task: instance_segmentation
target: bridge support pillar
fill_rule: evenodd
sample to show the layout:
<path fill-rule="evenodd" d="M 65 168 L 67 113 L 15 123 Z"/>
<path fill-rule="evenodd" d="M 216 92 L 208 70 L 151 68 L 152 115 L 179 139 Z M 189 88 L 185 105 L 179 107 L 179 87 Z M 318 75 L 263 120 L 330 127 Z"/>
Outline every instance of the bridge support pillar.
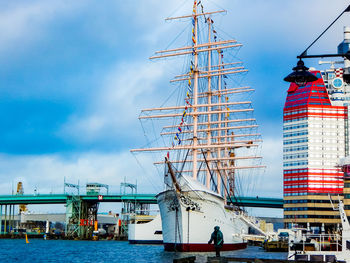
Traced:
<path fill-rule="evenodd" d="M 6 232 L 10 233 L 11 231 L 12 216 L 11 211 L 12 213 L 12 205 L 9 205 L 8 218 L 8 231 Z"/>
<path fill-rule="evenodd" d="M 46 222 L 45 233 L 45 234 L 49 234 L 50 232 L 50 222 L 47 218 Z"/>
<path fill-rule="evenodd" d="M 13 229 L 14 221 L 14 214 L 13 216 L 14 209 L 14 205 L 10 205 L 9 208 L 9 214 L 8 227 L 9 225 L 8 230 L 8 232 L 11 233 Z"/>
<path fill-rule="evenodd" d="M 2 215 L 3 207 L 4 206 L 0 205 L 0 236 L 2 233 Z"/>
<path fill-rule="evenodd" d="M 15 205 L 13 205 L 13 214 L 12 212 L 13 216 L 13 231 L 16 227 L 18 230 L 18 225 L 16 225 L 15 214 Z M 18 221 L 17 222 L 18 224 Z"/>
<path fill-rule="evenodd" d="M 73 239 L 92 239 L 94 228 L 95 222 L 97 221 L 97 217 L 98 203 L 94 202 L 83 201 L 79 196 L 72 196 L 67 199 L 66 210 L 66 226 L 65 230 L 66 238 Z"/>
<path fill-rule="evenodd" d="M 13 231 L 14 227 L 14 205 L 11 205 L 10 208 L 10 227 L 9 232 L 11 233 Z"/>
<path fill-rule="evenodd" d="M 81 217 L 81 226 L 80 231 L 81 239 L 92 239 L 95 223 L 97 220 L 98 203 L 92 202 L 94 203 L 88 202 L 82 202 Z"/>
<path fill-rule="evenodd" d="M 4 233 L 7 234 L 7 205 L 5 205 L 5 211 L 4 226 Z"/>

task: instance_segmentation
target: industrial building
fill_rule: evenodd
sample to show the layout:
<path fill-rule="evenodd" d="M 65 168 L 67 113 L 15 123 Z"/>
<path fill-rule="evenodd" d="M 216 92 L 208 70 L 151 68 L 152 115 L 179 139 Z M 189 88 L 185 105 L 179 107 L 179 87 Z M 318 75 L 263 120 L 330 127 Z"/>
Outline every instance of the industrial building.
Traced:
<path fill-rule="evenodd" d="M 326 63 L 330 64 L 330 68 L 322 71 L 313 69 L 309 69 L 318 79 L 313 82 L 309 82 L 299 86 L 292 82 L 289 87 L 283 113 L 283 153 L 284 193 L 284 222 L 287 227 L 296 224 L 306 227 L 325 228 L 333 228 L 340 223 L 339 212 L 333 210 L 329 194 L 336 203 L 339 195 L 342 200 L 344 196 L 344 174 L 339 160 L 349 155 L 349 118 L 350 84 L 345 81 L 349 72 L 350 61 L 345 59 L 341 61 L 323 61 L 319 64 Z M 344 41 L 338 45 L 338 53 L 348 52 L 350 43 L 350 28 L 344 27 Z"/>

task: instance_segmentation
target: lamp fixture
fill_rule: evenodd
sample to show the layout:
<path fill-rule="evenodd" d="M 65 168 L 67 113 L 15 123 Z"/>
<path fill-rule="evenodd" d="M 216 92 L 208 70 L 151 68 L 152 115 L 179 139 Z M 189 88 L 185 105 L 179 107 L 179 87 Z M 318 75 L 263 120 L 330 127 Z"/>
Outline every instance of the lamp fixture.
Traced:
<path fill-rule="evenodd" d="M 316 42 L 345 12 L 350 12 L 350 4 L 323 32 L 298 56 L 296 57 L 300 60 L 297 62 L 297 66 L 293 68 L 293 72 L 288 75 L 288 76 L 284 78 L 285 81 L 294 83 L 299 86 L 305 86 L 307 82 L 312 82 L 318 79 L 317 78 L 317 77 L 308 71 L 308 68 L 303 64 L 305 63 L 301 60 L 307 58 L 313 58 L 336 57 L 343 57 L 349 60 L 350 60 L 350 51 L 345 52 L 347 53 L 335 54 L 331 54 L 311 55 L 307 55 L 307 52 L 310 47 Z M 344 79 L 347 83 L 348 82 L 345 77 Z M 350 83 L 350 79 L 349 77 L 349 81 Z"/>
<path fill-rule="evenodd" d="M 309 67 L 308 69 L 304 64 L 304 62 L 300 59 L 297 64 L 297 66 L 293 68 L 293 72 L 288 75 L 288 76 L 284 78 L 284 82 L 285 81 L 294 83 L 299 86 L 305 86 L 307 82 L 312 82 L 318 79 L 317 78 L 315 75 L 308 71 Z"/>

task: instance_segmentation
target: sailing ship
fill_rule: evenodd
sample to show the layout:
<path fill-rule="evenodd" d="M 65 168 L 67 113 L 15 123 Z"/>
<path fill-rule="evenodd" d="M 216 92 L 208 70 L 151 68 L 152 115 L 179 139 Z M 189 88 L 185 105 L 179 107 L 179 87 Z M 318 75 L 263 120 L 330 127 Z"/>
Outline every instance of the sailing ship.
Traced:
<path fill-rule="evenodd" d="M 250 87 L 236 84 L 247 71 L 242 62 L 233 56 L 242 45 L 235 40 L 222 40 L 214 27 L 214 15 L 227 12 L 224 10 L 205 12 L 201 1 L 194 0 L 192 14 L 169 18 L 165 20 L 189 20 L 191 24 L 191 31 L 188 38 L 188 45 L 181 47 L 159 51 L 149 59 L 176 57 L 183 57 L 186 65 L 184 71 L 169 82 L 179 83 L 180 102 L 174 106 L 165 106 L 142 110 L 139 120 L 167 120 L 170 124 L 163 126 L 160 134 L 166 146 L 130 150 L 133 152 L 149 151 L 154 152 L 163 152 L 164 159 L 154 163 L 158 165 L 164 165 L 166 169 L 164 176 L 165 190 L 156 195 L 161 215 L 164 250 L 171 251 L 214 251 L 214 246 L 207 243 L 215 226 L 219 226 L 224 236 L 223 250 L 233 250 L 246 248 L 247 244 L 242 236 L 248 233 L 248 228 L 256 223 L 238 206 L 236 197 L 240 178 L 259 168 L 265 168 L 261 164 L 261 157 L 256 154 L 261 144 L 261 136 L 258 132 L 251 101 L 243 99 L 250 96 L 254 90 Z"/>

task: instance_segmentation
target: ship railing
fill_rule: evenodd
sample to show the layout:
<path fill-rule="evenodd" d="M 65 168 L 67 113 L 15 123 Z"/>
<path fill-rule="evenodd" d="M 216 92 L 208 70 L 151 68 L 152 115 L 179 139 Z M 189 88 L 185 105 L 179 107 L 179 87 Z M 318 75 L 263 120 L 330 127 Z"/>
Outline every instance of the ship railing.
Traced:
<path fill-rule="evenodd" d="M 243 211 L 239 214 L 248 220 L 253 224 L 258 226 L 260 222 L 261 221 L 257 218 L 253 216 L 248 215 L 246 212 Z"/>
<path fill-rule="evenodd" d="M 243 219 L 248 225 L 252 227 L 263 235 L 267 239 L 271 239 L 275 238 L 276 234 L 277 233 L 271 232 L 267 233 L 265 230 L 261 229 L 260 222 L 261 221 L 257 218 L 252 216 L 250 216 L 246 213 L 245 212 L 241 212 L 240 215 L 241 215 L 241 219 Z"/>
<path fill-rule="evenodd" d="M 158 209 L 137 209 L 136 208 L 135 213 L 141 213 L 150 212 L 154 212 L 158 213 L 161 211 Z"/>
<path fill-rule="evenodd" d="M 307 251 L 341 251 L 342 249 L 342 240 L 340 235 L 338 234 L 306 234 L 305 236 L 304 234 L 302 240 L 299 242 L 293 243 L 294 249 L 298 250 Z M 300 246 L 300 242 L 302 245 L 303 246 L 298 248 L 298 243 Z"/>

